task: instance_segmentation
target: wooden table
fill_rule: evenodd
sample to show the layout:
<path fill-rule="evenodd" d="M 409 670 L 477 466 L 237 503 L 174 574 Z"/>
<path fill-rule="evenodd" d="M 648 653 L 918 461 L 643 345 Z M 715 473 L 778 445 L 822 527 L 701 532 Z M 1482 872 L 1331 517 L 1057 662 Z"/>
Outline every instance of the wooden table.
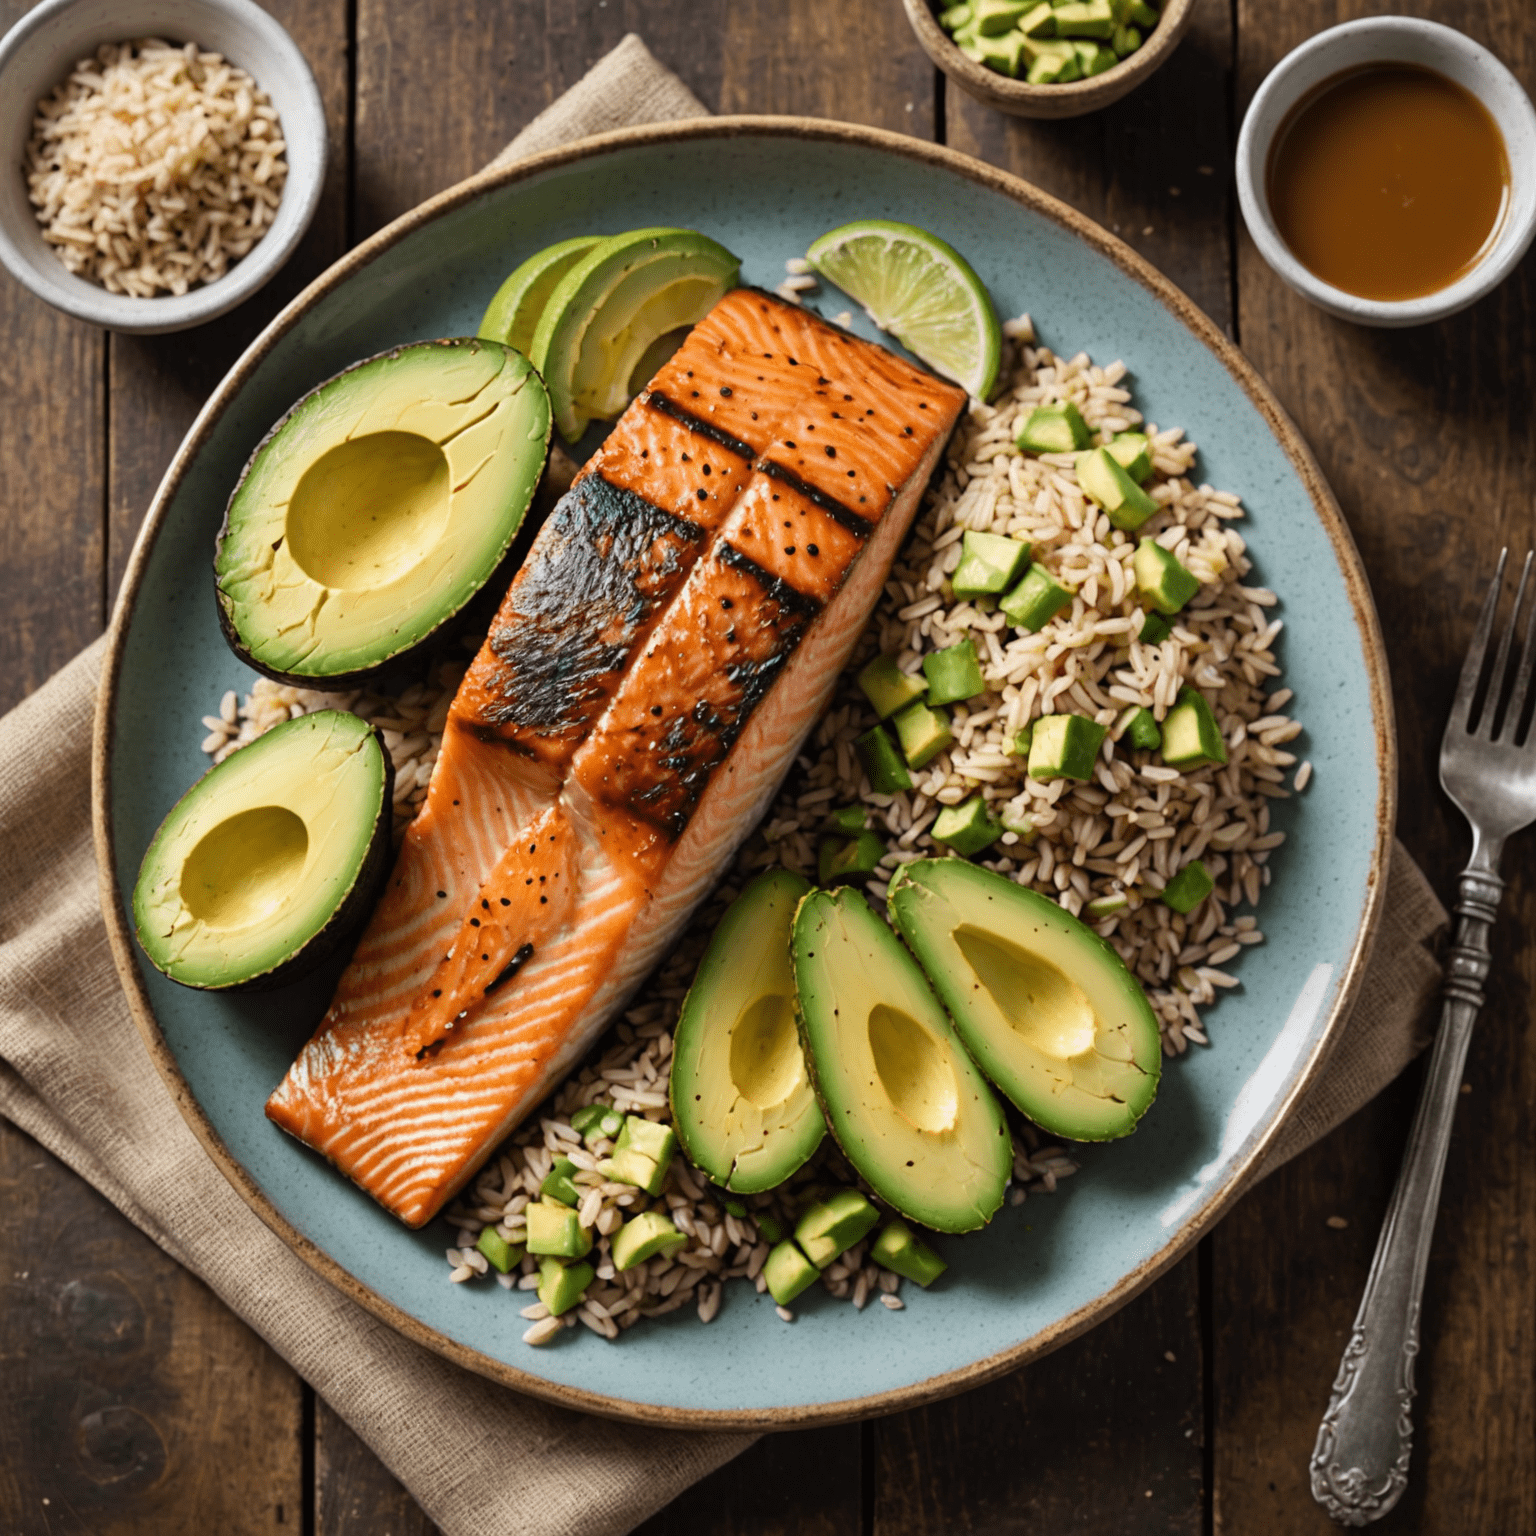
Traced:
<path fill-rule="evenodd" d="M 1528 259 L 1499 292 L 1456 320 L 1409 332 L 1363 330 L 1326 318 L 1279 285 L 1241 229 L 1229 170 L 1241 110 L 1274 60 L 1316 30 L 1376 6 L 1308 0 L 1204 0 L 1177 55 L 1148 85 L 1105 113 L 1058 125 L 1011 122 L 947 87 L 915 45 L 895 0 L 267 0 L 314 65 L 329 115 L 333 163 L 320 217 L 285 274 L 235 314 L 192 333 L 135 341 L 71 322 L 0 279 L 0 497 L 4 500 L 0 706 L 32 690 L 102 629 L 141 516 L 178 441 L 220 376 L 281 304 L 357 240 L 478 166 L 631 29 L 712 108 L 847 118 L 941 141 L 1023 175 L 1101 221 L 1156 263 L 1244 347 L 1311 441 L 1359 542 L 1386 625 L 1402 752 L 1401 835 L 1445 894 L 1468 846 L 1461 822 L 1435 787 L 1436 750 L 1462 648 L 1499 545 L 1531 543 L 1536 376 L 1536 268 Z M 881 1421 L 770 1438 L 690 1492 L 644 1530 L 717 1536 L 876 1536 L 1057 1530 L 1124 1536 L 1166 1531 L 1278 1536 L 1331 1529 L 1306 1492 L 1306 1460 L 1373 1249 L 1418 1083 L 1413 1071 L 1352 1121 L 1252 1192 L 1199 1250 L 1109 1321 L 1044 1361 L 967 1396 Z M 271 1350 L 89 1187 L 14 1128 L 0 1126 L 0 1529 L 31 1536 L 295 1533 L 421 1536 L 431 1525 L 358 1440 Z M 1536 1529 L 1536 1122 L 1536 1038 L 1529 1004 L 1536 981 L 1536 840 L 1514 847 L 1489 1007 L 1472 1053 L 1429 1279 L 1412 1486 L 1385 1531 L 1500 1535 Z M 1415 0 L 1408 8 L 1463 27 L 1536 88 L 1536 35 L 1523 0 Z M 0 0 L 6 27 L 28 0 Z"/>

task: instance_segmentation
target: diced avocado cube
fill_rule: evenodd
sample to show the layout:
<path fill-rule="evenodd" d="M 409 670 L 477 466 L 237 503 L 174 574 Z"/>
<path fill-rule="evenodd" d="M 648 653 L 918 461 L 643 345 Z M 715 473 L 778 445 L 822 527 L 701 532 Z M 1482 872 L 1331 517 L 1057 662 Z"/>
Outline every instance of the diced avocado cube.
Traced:
<path fill-rule="evenodd" d="M 1061 37 L 1103 39 L 1111 37 L 1117 22 L 1109 0 L 1070 0 L 1070 2 L 1056 7 L 1054 11 L 1057 35 Z"/>
<path fill-rule="evenodd" d="M 1106 728 L 1088 717 L 1075 714 L 1045 715 L 1035 721 L 1028 768 L 1029 775 L 1038 780 L 1049 780 L 1061 777 L 1082 781 L 1090 781 Z"/>
<path fill-rule="evenodd" d="M 598 1124 L 597 1128 L 601 1136 L 608 1139 L 616 1138 L 622 1131 L 625 1118 L 622 1113 L 611 1107 L 606 1107 L 602 1118 Z"/>
<path fill-rule="evenodd" d="M 611 1239 L 611 1254 L 615 1270 L 625 1271 L 658 1254 L 670 1256 L 688 1244 L 688 1236 L 679 1231 L 672 1221 L 660 1211 L 653 1210 L 641 1213 L 623 1224 Z"/>
<path fill-rule="evenodd" d="M 979 34 L 985 37 L 994 37 L 1011 32 L 1035 0 L 975 0 L 971 7 L 972 17 Z"/>
<path fill-rule="evenodd" d="M 913 788 L 911 777 L 885 730 L 877 725 L 856 739 L 855 746 L 873 791 L 877 793 L 894 794 Z M 907 708 L 922 708 L 917 703 Z"/>
<path fill-rule="evenodd" d="M 1025 451 L 1037 453 L 1064 453 L 1085 449 L 1092 440 L 1092 434 L 1076 405 L 1069 401 L 1038 407 L 1031 413 L 1017 439 L 1017 446 Z"/>
<path fill-rule="evenodd" d="M 1182 915 L 1187 915 L 1210 894 L 1214 886 L 1213 879 L 1200 860 L 1194 859 L 1187 864 L 1165 885 L 1160 897 L 1166 905 Z"/>
<path fill-rule="evenodd" d="M 875 872 L 886 852 L 886 843 L 874 832 L 863 832 L 856 838 L 825 837 L 821 841 L 818 858 L 818 879 L 823 886 L 841 881 L 861 879 Z"/>
<path fill-rule="evenodd" d="M 1133 563 L 1133 571 L 1138 587 L 1156 609 L 1165 616 L 1177 613 L 1199 590 L 1199 581 L 1180 561 L 1152 538 L 1144 537 L 1140 541 Z"/>
<path fill-rule="evenodd" d="M 523 1257 L 523 1247 L 509 1243 L 497 1230 L 495 1226 L 486 1226 L 482 1230 L 476 1244 L 478 1250 L 498 1272 L 505 1274 Z"/>
<path fill-rule="evenodd" d="M 1078 57 L 1083 79 L 1092 78 L 1112 68 L 1118 61 L 1110 48 L 1103 44 L 1079 39 L 1074 44 Z"/>
<path fill-rule="evenodd" d="M 1076 52 L 1069 41 L 1063 40 L 1058 42 L 1043 41 L 1033 45 L 1034 56 L 1030 61 L 1026 77 L 1029 84 L 1068 83 L 1081 77 L 1081 69 Z"/>
<path fill-rule="evenodd" d="M 652 1195 L 659 1194 L 677 1147 L 677 1136 L 671 1127 L 634 1115 L 628 1115 L 615 1146 L 613 1162 L 628 1171 L 616 1173 L 615 1177 L 638 1185 Z M 636 1177 L 632 1175 L 646 1172 L 646 1163 L 649 1167 L 648 1177 Z"/>
<path fill-rule="evenodd" d="M 592 1237 L 581 1225 L 574 1210 L 564 1205 L 542 1200 L 528 1204 L 524 1213 L 528 1234 L 526 1247 L 529 1253 L 537 1255 L 550 1255 L 568 1258 L 583 1258 L 592 1248 Z"/>
<path fill-rule="evenodd" d="M 1030 548 L 1028 544 L 1008 537 L 968 530 L 963 535 L 961 558 L 951 578 L 952 591 L 958 599 L 1000 594 L 1013 585 L 1028 559 Z"/>
<path fill-rule="evenodd" d="M 540 1263 L 537 1295 L 552 1315 L 559 1316 L 577 1306 L 595 1277 L 595 1271 L 589 1263 L 563 1264 L 555 1257 L 547 1257 Z"/>
<path fill-rule="evenodd" d="M 784 1235 L 783 1228 L 777 1219 L 768 1212 L 755 1213 L 754 1220 L 761 1238 L 771 1244 L 776 1244 L 782 1240 Z"/>
<path fill-rule="evenodd" d="M 1154 612 L 1146 612 L 1138 639 L 1143 643 L 1151 645 L 1160 644 L 1171 634 L 1171 626 L 1163 616 Z"/>
<path fill-rule="evenodd" d="M 795 1230 L 795 1240 L 817 1269 L 825 1269 L 841 1254 L 862 1239 L 879 1220 L 879 1212 L 860 1191 L 845 1188 L 810 1206 L 798 1221 Z"/>
<path fill-rule="evenodd" d="M 608 1110 L 608 1106 L 601 1104 L 591 1104 L 577 1109 L 569 1118 L 570 1125 L 584 1138 L 596 1127 Z"/>
<path fill-rule="evenodd" d="M 1022 33 L 1015 30 L 996 36 L 977 35 L 960 44 L 962 51 L 976 62 L 1010 78 L 1016 78 L 1023 67 L 1025 38 Z"/>
<path fill-rule="evenodd" d="M 1107 448 L 1095 448 L 1078 455 L 1075 465 L 1078 481 L 1084 492 L 1103 508 L 1113 526 L 1132 533 L 1159 509 L 1157 502 L 1136 483 Z"/>
<path fill-rule="evenodd" d="M 1125 432 L 1116 435 L 1107 446 L 1107 450 L 1138 485 L 1142 485 L 1151 477 L 1153 470 L 1149 440 L 1143 432 Z"/>
<path fill-rule="evenodd" d="M 948 716 L 921 703 L 914 703 L 899 713 L 894 720 L 903 751 L 911 768 L 921 768 L 953 743 L 954 738 L 948 724 Z M 909 778 L 906 787 L 911 787 Z"/>
<path fill-rule="evenodd" d="M 1004 831 L 1001 821 L 993 815 L 982 798 L 977 795 L 958 806 L 947 806 L 941 810 L 932 825 L 931 834 L 934 841 L 944 844 L 962 856 L 969 857 L 992 845 Z"/>
<path fill-rule="evenodd" d="M 968 637 L 951 646 L 924 656 L 922 664 L 928 683 L 928 704 L 935 706 L 969 699 L 985 691 L 985 684 L 973 641 Z"/>
<path fill-rule="evenodd" d="M 1162 744 L 1162 733 L 1152 712 L 1144 707 L 1132 706 L 1123 711 L 1116 724 L 1118 739 L 1129 743 L 1132 748 L 1143 750 L 1157 750 Z"/>
<path fill-rule="evenodd" d="M 1003 749 L 1011 755 L 1027 757 L 1032 743 L 1033 736 L 1034 722 L 1030 721 L 1015 733 L 1011 743 Z"/>
<path fill-rule="evenodd" d="M 1127 20 L 1139 27 L 1148 28 L 1155 27 L 1159 19 L 1159 11 L 1149 4 L 1143 3 L 1143 0 L 1133 0 L 1126 13 Z"/>
<path fill-rule="evenodd" d="M 955 43 L 966 55 L 974 57 L 974 51 L 978 36 L 974 21 L 968 21 L 955 29 L 952 35 Z"/>
<path fill-rule="evenodd" d="M 1126 24 L 1117 27 L 1112 37 L 1110 46 L 1118 58 L 1126 58 L 1142 45 L 1142 33 L 1134 26 Z"/>
<path fill-rule="evenodd" d="M 939 21 L 946 30 L 952 32 L 968 23 L 972 18 L 972 6 L 968 3 L 961 3 L 949 7 L 940 13 Z"/>
<path fill-rule="evenodd" d="M 550 1172 L 541 1183 L 540 1196 L 574 1207 L 580 1203 L 581 1195 L 572 1177 L 577 1171 L 575 1164 L 570 1159 L 562 1157 L 555 1160 Z"/>
<path fill-rule="evenodd" d="M 1165 765 L 1181 768 L 1226 764 L 1228 757 L 1220 727 L 1205 697 L 1196 689 L 1187 686 L 1181 689 L 1174 707 L 1166 714 L 1162 728 L 1162 756 Z"/>
<path fill-rule="evenodd" d="M 1101 920 L 1126 909 L 1129 904 L 1129 897 L 1123 892 L 1117 892 L 1090 900 L 1084 909 L 1090 919 Z"/>
<path fill-rule="evenodd" d="M 871 1246 L 870 1257 L 878 1264 L 925 1288 L 941 1275 L 947 1267 L 946 1263 L 900 1219 L 893 1219 L 881 1231 Z"/>
<path fill-rule="evenodd" d="M 733 1198 L 725 1198 L 722 1202 L 725 1212 L 739 1220 L 748 1217 L 748 1210 L 745 1204 Z"/>
<path fill-rule="evenodd" d="M 922 696 L 928 685 L 923 678 L 903 673 L 898 667 L 894 657 L 882 654 L 871 660 L 859 673 L 857 681 L 880 719 L 884 720 L 909 703 Z"/>
<path fill-rule="evenodd" d="M 1030 632 L 1037 632 L 1064 607 L 1070 603 L 1072 594 L 1052 578 L 1038 563 L 1031 566 L 1020 583 L 1001 600 L 999 608 L 1013 625 Z"/>
<path fill-rule="evenodd" d="M 778 1305 L 785 1307 L 818 1279 L 818 1270 L 791 1240 L 782 1240 L 770 1251 L 762 1271 L 770 1294 Z"/>
<path fill-rule="evenodd" d="M 1020 19 L 1019 30 L 1029 39 L 1051 38 L 1055 35 L 1054 12 L 1049 0 L 1041 0 Z"/>
<path fill-rule="evenodd" d="M 827 817 L 826 826 L 829 832 L 849 837 L 856 836 L 867 828 L 867 811 L 863 805 L 849 805 L 831 811 Z"/>

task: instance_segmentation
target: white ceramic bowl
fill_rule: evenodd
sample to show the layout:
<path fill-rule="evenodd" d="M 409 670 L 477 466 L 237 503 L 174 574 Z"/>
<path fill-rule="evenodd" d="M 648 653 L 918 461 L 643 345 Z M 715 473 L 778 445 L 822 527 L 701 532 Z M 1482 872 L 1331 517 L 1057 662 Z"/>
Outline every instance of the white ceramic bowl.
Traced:
<path fill-rule="evenodd" d="M 1236 153 L 1236 180 L 1243 218 L 1262 256 L 1288 285 L 1328 312 L 1369 326 L 1403 327 L 1435 321 L 1467 307 L 1500 284 L 1524 254 L 1536 233 L 1536 110 L 1514 75 L 1489 51 L 1457 31 L 1430 21 L 1384 15 L 1329 28 L 1286 55 L 1263 81 L 1244 119 Z M 1267 166 L 1273 138 L 1289 112 L 1304 95 L 1329 77 L 1355 67 L 1388 61 L 1429 67 L 1470 91 L 1489 111 L 1503 135 L 1510 167 L 1510 195 L 1503 222 L 1493 245 L 1467 273 L 1446 288 L 1411 300 L 1381 301 L 1357 297 L 1322 280 L 1300 263 L 1283 240 L 1274 222 L 1267 194 Z"/>
<path fill-rule="evenodd" d="M 303 55 L 283 28 L 251 0 L 43 0 L 0 40 L 0 242 L 0 263 L 38 297 L 69 314 L 114 331 L 151 334 L 191 328 L 227 312 L 259 289 L 278 271 L 304 234 L 318 206 L 327 155 L 325 120 L 318 87 Z M 221 277 L 181 295 L 144 299 L 115 294 L 68 271 L 44 240 L 28 197 L 22 168 L 36 104 L 103 43 L 156 35 L 174 42 L 194 41 L 245 69 L 270 98 L 279 115 L 287 148 L 288 174 L 273 224 L 252 250 Z"/>

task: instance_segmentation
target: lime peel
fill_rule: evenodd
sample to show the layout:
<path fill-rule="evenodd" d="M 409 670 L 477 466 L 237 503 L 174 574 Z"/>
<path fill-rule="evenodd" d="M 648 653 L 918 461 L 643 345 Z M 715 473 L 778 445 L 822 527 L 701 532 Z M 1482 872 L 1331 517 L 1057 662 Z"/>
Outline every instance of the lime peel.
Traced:
<path fill-rule="evenodd" d="M 964 386 L 975 399 L 985 400 L 995 384 L 1000 360 L 1001 332 L 988 292 L 966 260 L 943 240 L 914 226 L 896 221 L 869 219 L 846 224 L 818 238 L 806 254 L 813 269 L 859 302 L 874 323 L 938 372 Z"/>

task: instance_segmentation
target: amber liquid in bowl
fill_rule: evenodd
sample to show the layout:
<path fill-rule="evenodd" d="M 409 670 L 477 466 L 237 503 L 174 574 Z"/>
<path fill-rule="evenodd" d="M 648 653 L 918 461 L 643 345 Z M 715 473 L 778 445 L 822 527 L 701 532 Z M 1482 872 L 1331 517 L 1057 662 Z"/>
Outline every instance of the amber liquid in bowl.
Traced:
<path fill-rule="evenodd" d="M 1468 90 L 1430 69 L 1390 62 L 1346 71 L 1322 82 L 1290 111 L 1275 137 L 1267 167 L 1267 191 L 1273 218 L 1288 248 L 1314 275 L 1346 292 L 1369 300 L 1400 301 L 1438 292 L 1459 278 L 1494 245 L 1509 200 L 1510 172 L 1504 140 L 1488 109 Z"/>

